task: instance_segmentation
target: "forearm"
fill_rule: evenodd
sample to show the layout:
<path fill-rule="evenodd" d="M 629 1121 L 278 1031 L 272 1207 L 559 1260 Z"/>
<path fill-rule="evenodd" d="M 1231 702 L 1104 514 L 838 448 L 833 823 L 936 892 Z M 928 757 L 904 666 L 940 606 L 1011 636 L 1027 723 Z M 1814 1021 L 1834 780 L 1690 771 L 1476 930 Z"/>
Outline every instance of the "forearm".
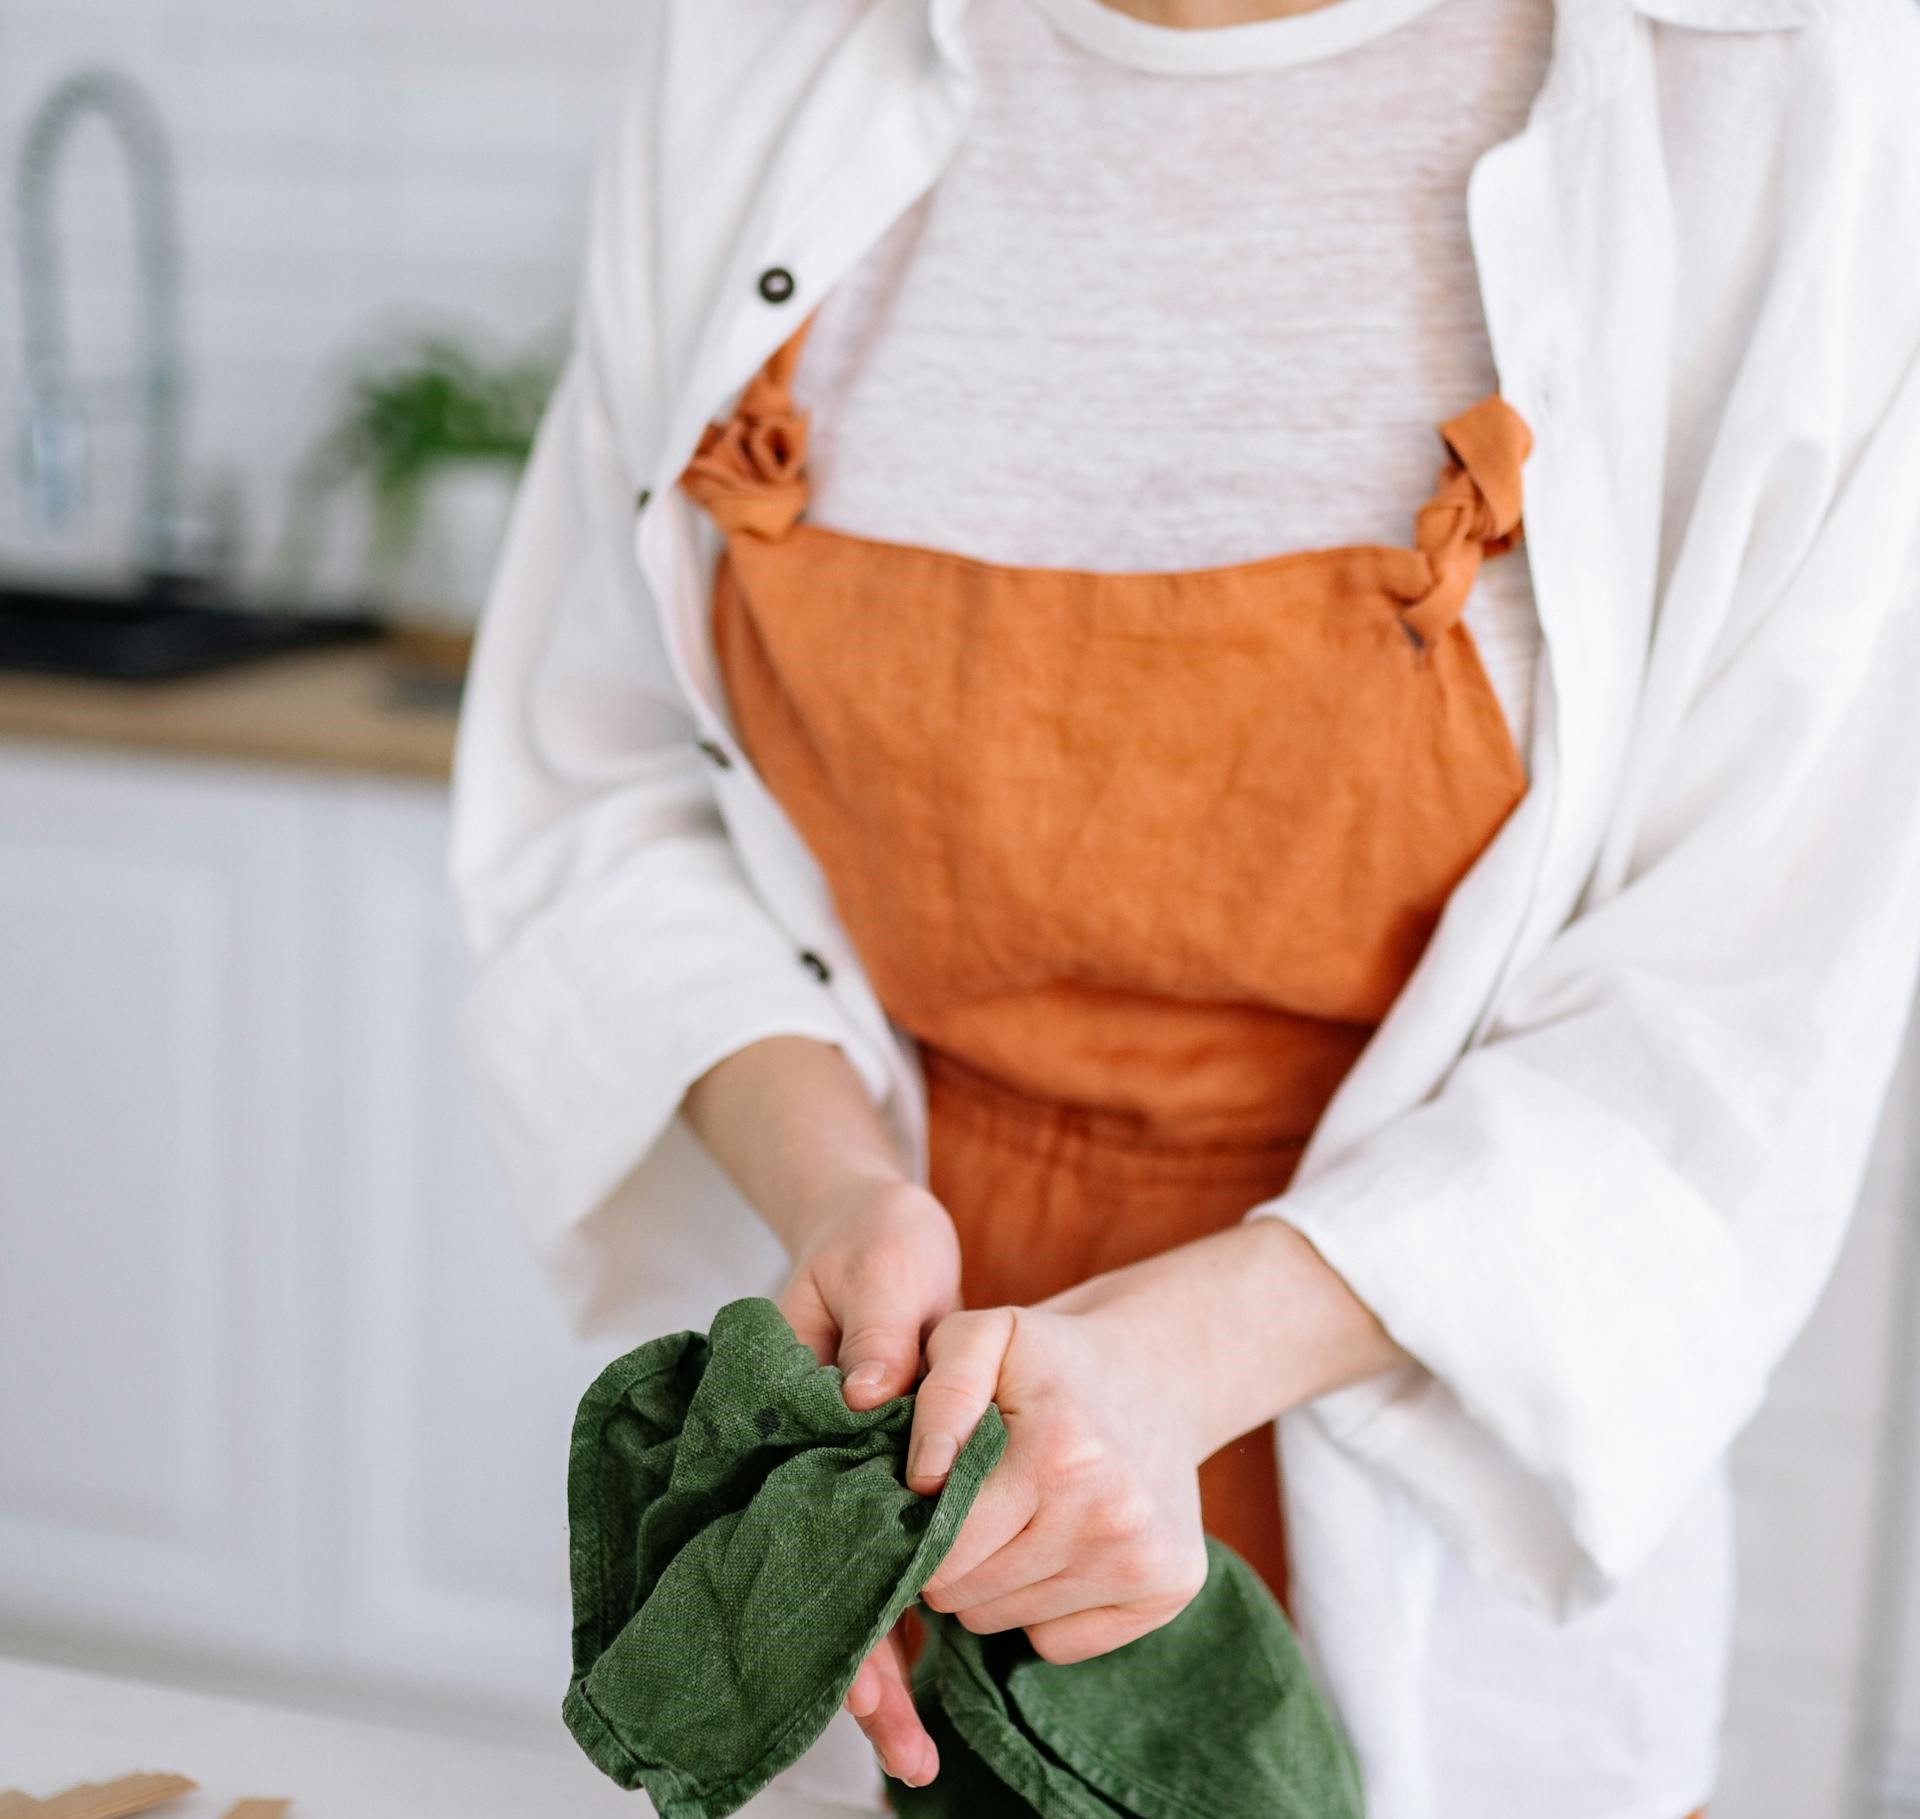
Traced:
<path fill-rule="evenodd" d="M 888 1128 L 856 1070 L 837 1046 L 810 1037 L 780 1034 L 753 1042 L 712 1066 L 687 1089 L 681 1109 L 689 1125 L 736 1186 L 777 1235 L 791 1257 L 798 1254 L 814 1216 L 829 1195 L 859 1176 L 894 1182 L 906 1178 Z"/>
<path fill-rule="evenodd" d="M 1045 1305 L 1081 1307 L 1121 1324 L 1130 1340 L 1164 1365 L 1170 1385 L 1181 1398 L 1201 1457 L 1296 1405 L 1408 1361 L 1409 1356 L 1299 1230 L 1280 1220 L 1263 1216 L 1083 1283 Z"/>

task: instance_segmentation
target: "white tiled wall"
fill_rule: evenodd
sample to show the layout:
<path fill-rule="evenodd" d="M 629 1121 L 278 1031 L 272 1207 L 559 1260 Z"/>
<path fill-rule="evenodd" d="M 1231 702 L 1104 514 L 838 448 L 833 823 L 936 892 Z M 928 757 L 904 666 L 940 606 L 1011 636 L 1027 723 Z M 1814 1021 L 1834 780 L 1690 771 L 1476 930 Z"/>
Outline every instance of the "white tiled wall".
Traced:
<path fill-rule="evenodd" d="M 149 86 L 174 131 L 183 213 L 196 491 L 226 475 L 244 488 L 246 544 L 255 569 L 274 551 L 292 465 L 337 396 L 338 363 L 369 336 L 413 324 L 454 325 L 505 351 L 566 327 L 579 255 L 588 161 L 626 68 L 635 0 L 0 0 L 0 447 L 0 567 L 122 548 L 136 452 L 124 390 L 133 295 L 123 188 L 107 135 L 96 125 L 75 141 L 59 194 L 76 348 L 99 446 L 98 499 L 80 536 L 49 540 L 26 520 L 19 481 L 20 347 L 12 197 L 18 151 L 28 115 L 54 80 L 84 65 L 111 62 Z"/>

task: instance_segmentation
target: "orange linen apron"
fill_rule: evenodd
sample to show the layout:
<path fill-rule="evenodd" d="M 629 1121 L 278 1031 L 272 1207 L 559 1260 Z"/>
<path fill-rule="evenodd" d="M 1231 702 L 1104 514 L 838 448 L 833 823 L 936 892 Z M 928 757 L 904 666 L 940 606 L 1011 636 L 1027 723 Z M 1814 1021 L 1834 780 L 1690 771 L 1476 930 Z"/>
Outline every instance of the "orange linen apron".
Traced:
<path fill-rule="evenodd" d="M 823 867 L 837 909 L 886 1011 L 919 1045 L 927 1086 L 930 1184 L 959 1227 L 965 1305 L 1027 1304 L 1100 1273 L 1229 1226 L 1283 1189 L 1324 1106 L 1408 978 L 1452 889 L 1527 789 L 1526 769 L 1461 614 L 1481 560 L 1518 542 L 1528 426 L 1496 393 L 1439 426 L 1448 456 L 1414 521 L 1415 546 L 1329 546 L 1196 571 L 1122 573 L 1015 567 L 837 532 L 806 522 L 806 421 L 789 387 L 811 316 L 747 383 L 729 422 L 709 426 L 681 481 L 727 535 L 711 601 L 717 653 L 740 743 Z M 1199 1473 L 1205 1526 L 1244 1554 L 1286 1605 L 1286 1561 L 1271 1423 L 1216 1452 Z"/>
<path fill-rule="evenodd" d="M 1196 571 L 1116 573 L 1008 566 L 807 523 L 806 423 L 789 390 L 810 317 L 748 382 L 729 421 L 709 425 L 681 481 L 727 536 L 711 599 L 716 651 L 741 744 L 821 864 L 839 914 L 886 1010 L 919 1044 L 928 1094 L 930 1185 L 959 1228 L 965 1305 L 1029 1304 L 1086 1278 L 1229 1226 L 1284 1188 L 1320 1112 L 1409 977 L 1452 889 L 1527 790 L 1525 766 L 1461 615 L 1481 561 L 1518 543 L 1529 426 L 1496 392 L 1438 426 L 1448 455 L 1414 521 L 1414 546 L 1329 546 Z M 1246 1556 L 1286 1607 L 1287 1561 L 1271 1423 L 1219 1450 L 1199 1469 L 1204 1526 Z"/>

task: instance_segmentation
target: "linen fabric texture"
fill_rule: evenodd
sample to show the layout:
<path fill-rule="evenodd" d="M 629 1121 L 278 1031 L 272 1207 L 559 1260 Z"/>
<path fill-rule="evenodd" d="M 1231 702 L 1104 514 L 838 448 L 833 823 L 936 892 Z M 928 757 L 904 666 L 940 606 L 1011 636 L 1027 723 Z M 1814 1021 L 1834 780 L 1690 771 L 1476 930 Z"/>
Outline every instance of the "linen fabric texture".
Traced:
<path fill-rule="evenodd" d="M 997 1408 L 989 1404 L 936 1497 L 921 1496 L 903 1482 L 914 1395 L 859 1411 L 846 1406 L 838 1367 L 819 1364 L 770 1299 L 749 1295 L 722 1305 L 705 1334 L 687 1330 L 651 1340 L 609 1364 L 583 1396 L 573 1428 L 568 1479 L 574 1668 L 562 1709 L 569 1729 L 593 1763 L 623 1787 L 644 1789 L 664 1819 L 719 1819 L 740 1809 L 818 1739 L 864 1661 L 943 1560 L 1008 1438 Z M 888 1799 L 908 1819 L 1041 1815 L 1045 1819 L 1360 1819 L 1358 1765 L 1280 1607 L 1247 1562 L 1210 1535 L 1206 1585 L 1174 1620 L 1110 1653 L 1068 1665 L 1043 1661 L 1021 1629 L 979 1636 L 951 1616 L 918 1607 L 928 1638 L 914 1664 L 914 1700 L 940 1747 L 940 1773 L 924 1789 L 888 1782 Z"/>

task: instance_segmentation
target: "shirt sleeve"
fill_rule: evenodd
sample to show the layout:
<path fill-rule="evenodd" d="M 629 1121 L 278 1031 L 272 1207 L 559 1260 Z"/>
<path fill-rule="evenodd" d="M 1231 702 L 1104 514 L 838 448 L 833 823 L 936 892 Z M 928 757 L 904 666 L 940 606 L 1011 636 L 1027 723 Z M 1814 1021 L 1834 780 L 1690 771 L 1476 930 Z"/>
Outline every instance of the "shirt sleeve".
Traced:
<path fill-rule="evenodd" d="M 1668 735 L 1637 734 L 1640 805 L 1608 881 L 1508 981 L 1492 1019 L 1433 1094 L 1250 1215 L 1284 1218 L 1307 1236 L 1416 1362 L 1319 1399 L 1303 1412 L 1412 1500 L 1477 1575 L 1563 1621 L 1601 1601 L 1653 1551 L 1750 1415 L 1825 1284 L 1851 1215 L 1898 1053 L 1920 958 L 1920 551 L 1920 363 L 1907 357 L 1871 423 L 1823 469 L 1792 449 L 1796 477 L 1827 476 L 1787 572 L 1747 570 Z"/>
<path fill-rule="evenodd" d="M 650 248 L 650 112 L 643 78 L 598 171 L 577 343 L 538 435 L 478 633 L 464 694 L 454 769 L 449 873 L 476 970 L 460 1015 L 460 1037 L 517 1204 L 538 1241 L 555 1246 L 624 1184 L 622 1218 L 657 1199 L 634 1189 L 689 1084 L 719 1059 L 768 1034 L 801 1034 L 841 1046 L 877 1101 L 887 1092 L 886 1058 L 798 959 L 796 947 L 746 875 L 719 810 L 689 703 L 672 669 L 634 546 L 640 465 L 627 451 L 656 432 L 631 430 L 631 412 L 659 411 L 643 377 L 660 366 Z"/>

